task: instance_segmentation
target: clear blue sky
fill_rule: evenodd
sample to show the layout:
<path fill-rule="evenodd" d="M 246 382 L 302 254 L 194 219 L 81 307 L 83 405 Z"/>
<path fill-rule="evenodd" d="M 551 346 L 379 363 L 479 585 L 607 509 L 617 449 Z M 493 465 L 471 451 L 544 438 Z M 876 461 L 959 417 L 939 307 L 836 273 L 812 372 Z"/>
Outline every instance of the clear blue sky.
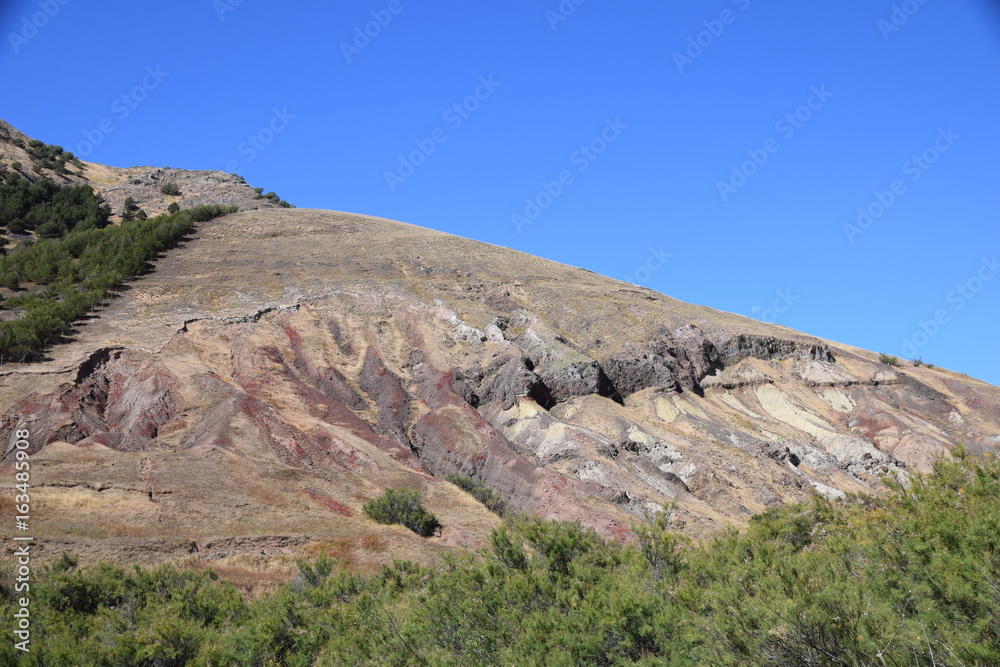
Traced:
<path fill-rule="evenodd" d="M 9 0 L 0 5 L 0 116 L 34 137 L 72 149 L 87 159 L 119 166 L 148 165 L 234 171 L 301 207 L 328 208 L 387 217 L 514 248 L 641 284 L 687 301 L 776 322 L 816 335 L 899 356 L 917 357 L 1000 384 L 1000 269 L 989 265 L 1000 252 L 1000 11 L 988 0 L 835 1 L 763 0 L 672 2 L 594 0 L 478 2 L 395 0 L 266 3 L 259 0 L 182 0 L 166 3 Z M 859 224 L 859 206 L 873 214 Z"/>

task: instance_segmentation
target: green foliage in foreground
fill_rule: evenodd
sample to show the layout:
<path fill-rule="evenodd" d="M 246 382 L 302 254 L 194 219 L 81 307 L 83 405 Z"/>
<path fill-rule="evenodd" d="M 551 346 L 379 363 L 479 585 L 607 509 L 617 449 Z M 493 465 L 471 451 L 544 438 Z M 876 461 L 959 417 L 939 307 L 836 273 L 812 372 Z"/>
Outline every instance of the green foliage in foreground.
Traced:
<path fill-rule="evenodd" d="M 174 246 L 183 236 L 194 230 L 194 223 L 236 211 L 236 207 L 204 206 L 146 220 L 137 220 L 107 227 L 74 231 L 61 238 L 20 243 L 13 251 L 0 259 L 0 284 L 13 290 L 29 282 L 41 288 L 8 298 L 3 304 L 4 308 L 20 308 L 25 312 L 17 319 L 0 322 L 0 361 L 25 361 L 34 358 L 45 346 L 58 340 L 70 327 L 71 323 L 86 314 L 111 291 L 127 280 L 146 271 L 149 263 L 158 253 Z"/>
<path fill-rule="evenodd" d="M 433 534 L 440 524 L 434 515 L 430 513 L 424 508 L 416 491 L 390 488 L 385 491 L 383 495 L 368 501 L 363 506 L 363 512 L 378 523 L 387 524 L 401 524 L 421 536 L 427 537 Z"/>
<path fill-rule="evenodd" d="M 79 573 L 68 558 L 32 582 L 33 651 L 19 665 L 377 665 L 386 664 L 471 665 L 1000 665 L 1000 465 L 991 460 L 942 463 L 933 475 L 877 499 L 821 500 L 767 511 L 740 533 L 734 531 L 702 544 L 689 545 L 672 534 L 666 519 L 648 523 L 641 546 L 611 544 L 577 525 L 520 518 L 497 529 L 482 553 L 449 557 L 432 569 L 399 561 L 371 577 L 340 571 L 327 559 L 301 565 L 303 576 L 274 594 L 247 602 L 232 586 L 204 573 L 100 567 Z M 15 651 L 10 640 L 0 643 L 0 664 L 14 664 Z M 10 608 L 12 579 L 8 559 L 1 595 Z"/>

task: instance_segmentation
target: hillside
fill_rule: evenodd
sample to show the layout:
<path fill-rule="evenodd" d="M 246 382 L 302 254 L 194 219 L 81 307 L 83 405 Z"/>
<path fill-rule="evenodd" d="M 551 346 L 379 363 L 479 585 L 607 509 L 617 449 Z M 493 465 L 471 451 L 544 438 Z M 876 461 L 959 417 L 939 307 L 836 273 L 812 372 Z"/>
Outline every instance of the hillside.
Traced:
<path fill-rule="evenodd" d="M 972 454 L 994 451 L 1000 440 L 1000 389 L 942 369 L 880 364 L 877 355 L 757 321 L 685 303 L 574 267 L 397 222 L 328 211 L 273 208 L 240 212 L 201 224 L 192 236 L 81 326 L 73 342 L 53 347 L 44 363 L 4 366 L 0 372 L 0 403 L 4 432 L 31 430 L 39 551 L 50 556 L 67 549 L 89 558 L 141 563 L 188 558 L 208 563 L 241 557 L 269 558 L 327 550 L 365 567 L 403 556 L 427 562 L 443 550 L 481 545 L 500 519 L 443 477 L 457 472 L 497 491 L 514 509 L 548 518 L 575 519 L 615 539 L 629 539 L 631 524 L 673 499 L 681 529 L 698 537 L 747 521 L 754 513 L 818 493 L 831 497 L 881 489 L 880 475 L 905 477 L 962 444 Z M 416 489 L 444 526 L 437 537 L 423 539 L 402 528 L 373 524 L 360 506 L 389 486 Z"/>
<path fill-rule="evenodd" d="M 61 170 L 46 166 L 46 161 L 32 154 L 32 139 L 0 118 L 0 162 L 9 166 L 16 163 L 20 165 L 19 173 L 30 179 L 47 178 L 61 184 L 87 184 L 101 194 L 116 216 L 121 215 L 127 197 L 132 197 L 136 204 L 150 216 L 165 213 L 172 202 L 183 208 L 210 205 L 236 206 L 243 210 L 279 208 L 278 198 L 269 199 L 253 188 L 240 176 L 212 170 L 193 170 L 137 166 L 122 168 L 87 162 L 76 158 Z M 161 190 L 166 183 L 175 183 L 180 193 L 175 195 L 167 195 Z"/>

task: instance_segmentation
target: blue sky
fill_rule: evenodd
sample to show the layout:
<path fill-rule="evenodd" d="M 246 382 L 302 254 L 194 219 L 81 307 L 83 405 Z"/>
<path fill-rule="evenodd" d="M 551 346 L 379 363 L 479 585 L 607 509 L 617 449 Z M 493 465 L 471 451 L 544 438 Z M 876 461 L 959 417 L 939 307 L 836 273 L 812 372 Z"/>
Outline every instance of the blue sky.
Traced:
<path fill-rule="evenodd" d="M 908 358 L 915 357 L 1000 384 L 1000 357 L 995 346 L 1000 318 L 1000 238 L 996 223 L 1000 202 L 1000 12 L 987 0 L 866 1 L 720 0 L 679 3 L 584 0 L 480 2 L 397 0 L 265 3 L 258 0 L 180 0 L 162 3 L 14 0 L 0 4 L 0 116 L 34 137 L 71 149 L 86 159 L 119 166 L 148 165 L 234 171 L 299 206 L 344 210 L 396 219 L 528 252 L 650 287 L 680 299 L 778 323 L 819 336 Z"/>

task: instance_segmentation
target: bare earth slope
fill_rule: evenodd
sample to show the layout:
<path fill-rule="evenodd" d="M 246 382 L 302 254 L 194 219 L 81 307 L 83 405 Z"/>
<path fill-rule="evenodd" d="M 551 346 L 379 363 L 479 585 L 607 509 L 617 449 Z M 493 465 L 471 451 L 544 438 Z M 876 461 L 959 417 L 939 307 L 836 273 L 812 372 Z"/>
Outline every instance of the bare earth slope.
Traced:
<path fill-rule="evenodd" d="M 65 548 L 91 557 L 148 562 L 190 555 L 211 560 L 237 554 L 286 555 L 320 540 L 341 540 L 358 560 L 376 562 L 401 556 L 426 560 L 445 549 L 480 544 L 499 519 L 442 477 L 456 471 L 496 489 L 518 509 L 553 518 L 578 519 L 609 536 L 626 539 L 631 522 L 673 499 L 686 530 L 701 536 L 777 504 L 808 497 L 879 490 L 879 476 L 923 469 L 961 443 L 970 451 L 993 451 L 1000 443 L 1000 389 L 941 369 L 884 366 L 871 354 L 749 319 L 695 306 L 574 267 L 401 223 L 329 211 L 276 209 L 242 212 L 202 224 L 196 235 L 79 329 L 75 342 L 54 348 L 45 363 L 0 368 L 0 412 L 5 444 L 16 427 L 31 430 L 39 546 L 52 555 Z M 444 526 L 440 536 L 424 540 L 399 527 L 377 526 L 363 515 L 361 505 L 389 486 L 417 489 Z M 3 458 L 3 479 L 10 479 L 10 455 Z"/>

